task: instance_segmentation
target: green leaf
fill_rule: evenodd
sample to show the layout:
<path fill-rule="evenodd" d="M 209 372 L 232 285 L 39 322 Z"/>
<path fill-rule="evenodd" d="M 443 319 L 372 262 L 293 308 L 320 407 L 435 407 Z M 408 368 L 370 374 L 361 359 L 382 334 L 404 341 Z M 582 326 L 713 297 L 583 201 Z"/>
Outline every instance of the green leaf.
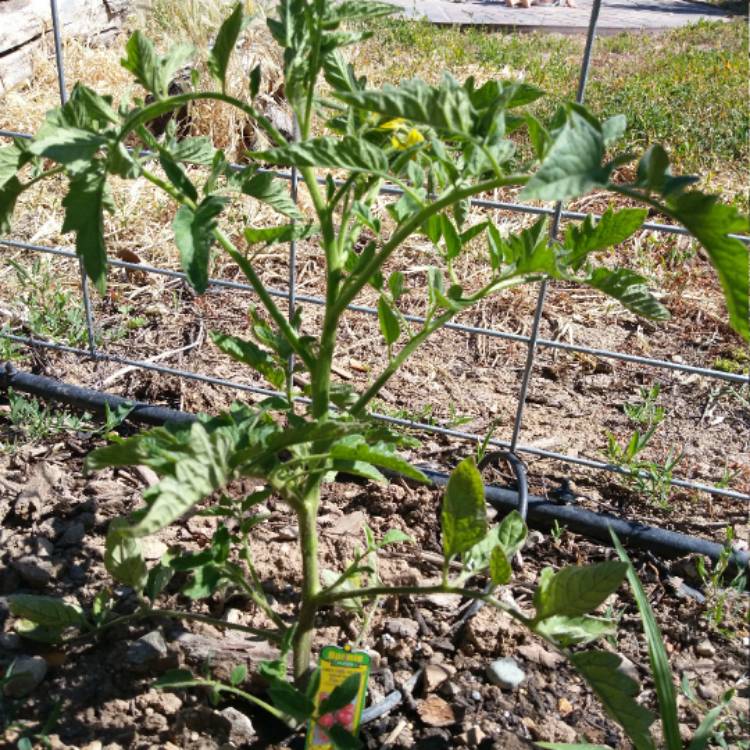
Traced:
<path fill-rule="evenodd" d="M 62 202 L 65 213 L 62 229 L 63 233 L 76 232 L 76 252 L 83 260 L 83 264 L 87 274 L 102 295 L 106 289 L 107 254 L 104 238 L 103 210 L 113 208 L 106 186 L 106 173 L 100 170 L 101 165 L 95 164 L 91 169 L 76 175 L 70 179 L 68 192 Z"/>
<path fill-rule="evenodd" d="M 442 229 L 441 233 L 445 243 L 446 252 L 445 254 L 446 260 L 453 260 L 459 255 L 463 246 L 461 240 L 461 238 L 454 224 L 445 214 L 441 216 Z"/>
<path fill-rule="evenodd" d="M 57 628 L 62 629 L 70 627 L 78 627 L 85 625 L 86 621 L 81 608 L 76 605 L 71 605 L 55 597 L 21 594 L 15 594 L 7 597 L 10 611 L 16 617 L 27 619 L 38 625 L 48 628 Z"/>
<path fill-rule="evenodd" d="M 94 156 L 107 142 L 107 138 L 96 133 L 66 125 L 61 127 L 57 122 L 51 122 L 49 118 L 47 122 L 43 124 L 29 148 L 32 153 L 64 165 L 74 174 L 88 169 Z"/>
<path fill-rule="evenodd" d="M 627 578 L 636 600 L 641 617 L 644 632 L 646 636 L 648 652 L 659 705 L 661 719 L 667 750 L 678 750 L 682 748 L 675 689 L 668 657 L 664 644 L 664 640 L 645 592 L 626 552 L 616 534 L 610 528 L 610 533 L 620 559 L 625 567 Z"/>
<path fill-rule="evenodd" d="M 174 669 L 166 672 L 157 679 L 152 685 L 154 688 L 161 689 L 173 690 L 205 685 L 206 681 L 199 678 L 195 678 L 189 670 L 185 669 Z"/>
<path fill-rule="evenodd" d="M 249 155 L 255 160 L 272 164 L 302 167 L 306 166 L 379 173 L 384 174 L 388 168 L 387 158 L 381 150 L 366 140 L 350 136 L 339 138 L 324 136 L 297 143 L 290 143 L 280 147 L 260 152 L 250 152 Z"/>
<path fill-rule="evenodd" d="M 181 166 L 174 160 L 169 152 L 164 149 L 159 149 L 160 163 L 168 179 L 181 195 L 186 197 L 195 202 L 198 200 L 198 194 L 196 189 Z"/>
<path fill-rule="evenodd" d="M 548 241 L 546 232 L 547 222 L 546 217 L 541 217 L 531 227 L 527 227 L 519 233 L 503 239 L 494 225 L 489 224 L 487 233 L 491 264 L 494 269 L 506 266 L 503 270 L 504 276 L 544 273 L 554 277 L 559 275 L 557 255 L 554 248 Z"/>
<path fill-rule="evenodd" d="M 389 119 L 403 118 L 409 122 L 427 125 L 438 130 L 467 135 L 471 133 L 474 118 L 476 114 L 467 91 L 452 78 L 446 74 L 438 86 L 432 86 L 419 79 L 403 80 L 398 87 L 386 83 L 381 89 L 352 92 L 336 91 L 335 96 L 353 107 L 380 114 Z"/>
<path fill-rule="evenodd" d="M 17 619 L 15 622 L 15 631 L 22 638 L 45 644 L 55 644 L 61 642 L 65 628 L 44 625 L 40 625 L 28 619 Z"/>
<path fill-rule="evenodd" d="M 610 746 L 606 746 L 588 743 L 565 743 L 543 742 L 535 742 L 537 747 L 547 750 L 612 750 Z"/>
<path fill-rule="evenodd" d="M 453 471 L 448 481 L 443 502 L 441 521 L 444 553 L 446 558 L 465 552 L 478 542 L 485 536 L 487 525 L 484 489 L 481 476 L 472 457 L 464 459 Z"/>
<path fill-rule="evenodd" d="M 528 533 L 527 527 L 519 511 L 513 510 L 504 517 L 498 528 L 497 539 L 507 557 L 510 558 L 522 548 Z"/>
<path fill-rule="evenodd" d="M 703 750 L 711 739 L 713 734 L 713 729 L 716 723 L 731 701 L 734 696 L 734 690 L 728 690 L 722 697 L 718 705 L 707 712 L 693 736 L 687 750 Z"/>
<path fill-rule="evenodd" d="M 219 349 L 233 359 L 248 365 L 257 371 L 277 389 L 282 388 L 285 380 L 285 373 L 272 355 L 261 349 L 254 343 L 231 335 L 211 332 L 210 337 Z"/>
<path fill-rule="evenodd" d="M 534 599 L 537 614 L 535 619 L 539 621 L 553 615 L 576 616 L 587 614 L 595 609 L 620 586 L 625 576 L 627 566 L 619 561 L 607 561 L 585 566 L 567 566 L 554 575 L 549 567 L 543 571 Z"/>
<path fill-rule="evenodd" d="M 354 92 L 360 90 L 364 87 L 364 79 L 357 79 L 355 75 L 353 66 L 347 62 L 343 56 L 337 49 L 325 56 L 323 62 L 323 69 L 325 80 L 335 91 L 344 92 Z"/>
<path fill-rule="evenodd" d="M 126 57 L 121 60 L 121 64 L 124 68 L 132 73 L 141 85 L 158 99 L 168 96 L 168 88 L 176 73 L 181 68 L 194 52 L 192 46 L 185 44 L 178 44 L 172 47 L 165 57 L 158 56 L 151 41 L 140 32 L 136 31 L 131 36 L 126 45 Z"/>
<path fill-rule="evenodd" d="M 533 630 L 543 637 L 563 647 L 588 643 L 601 637 L 612 634 L 616 631 L 614 624 L 610 621 L 585 616 L 579 617 L 571 617 L 559 615 L 553 615 L 542 620 L 534 625 Z"/>
<path fill-rule="evenodd" d="M 566 259 L 567 263 L 574 268 L 578 268 L 589 253 L 611 247 L 624 241 L 640 228 L 648 213 L 646 209 L 628 208 L 616 212 L 609 208 L 596 223 L 592 214 L 588 215 L 579 226 L 571 225 L 566 230 L 564 246 L 568 252 Z"/>
<path fill-rule="evenodd" d="M 140 593 L 144 588 L 148 580 L 148 571 L 138 541 L 126 533 L 127 519 L 115 519 L 110 524 L 107 535 L 104 558 L 105 567 L 114 579 Z"/>
<path fill-rule="evenodd" d="M 342 683 L 336 687 L 326 699 L 321 702 L 318 708 L 318 715 L 323 715 L 334 712 L 348 705 L 353 702 L 359 692 L 361 681 L 361 677 L 358 673 L 349 677 Z"/>
<path fill-rule="evenodd" d="M 306 695 L 284 680 L 276 679 L 272 683 L 268 691 L 273 703 L 279 710 L 288 715 L 298 722 L 304 722 L 314 714 L 315 708 L 313 701 Z"/>
<path fill-rule="evenodd" d="M 569 658 L 601 700 L 607 711 L 625 730 L 637 750 L 655 750 L 655 745 L 648 730 L 655 718 L 652 713 L 638 704 L 634 699 L 638 692 L 638 684 L 618 669 L 621 661 L 618 655 L 607 652 L 592 651 L 572 654 Z"/>
<path fill-rule="evenodd" d="M 750 340 L 750 311 L 748 303 L 749 249 L 744 243 L 727 235 L 737 233 L 747 233 L 750 229 L 750 221 L 734 207 L 719 203 L 718 198 L 695 190 L 678 196 L 669 202 L 671 214 L 686 227 L 704 247 L 712 264 L 716 270 L 725 296 L 731 326 L 746 340 Z"/>
<path fill-rule="evenodd" d="M 365 462 L 377 466 L 399 473 L 418 482 L 430 483 L 425 475 L 396 453 L 390 445 L 380 442 L 370 446 L 361 435 L 349 435 L 331 445 L 330 454 L 333 459 L 339 460 Z M 381 479 L 376 481 L 382 481 L 382 474 Z"/>
<path fill-rule="evenodd" d="M 12 178 L 15 176 L 19 168 L 19 163 L 22 152 L 18 145 L 12 144 L 12 145 L 0 148 L 0 189 Z"/>
<path fill-rule="evenodd" d="M 16 204 L 18 198 L 24 189 L 23 184 L 14 176 L 7 180 L 0 189 L 0 233 L 11 233 L 11 220 Z"/>
<path fill-rule="evenodd" d="M 379 547 L 383 547 L 391 544 L 402 543 L 408 543 L 413 544 L 414 540 L 406 533 L 398 529 L 389 529 L 380 540 L 377 545 Z"/>
<path fill-rule="evenodd" d="M 523 200 L 532 199 L 547 201 L 564 200 L 581 196 L 598 187 L 606 186 L 611 169 L 601 165 L 605 150 L 604 138 L 600 128 L 596 127 L 590 120 L 573 110 L 546 155 L 539 170 L 532 177 L 518 196 Z"/>
<path fill-rule="evenodd" d="M 601 124 L 605 146 L 610 146 L 624 135 L 627 127 L 627 119 L 625 115 L 621 114 L 610 117 Z"/>
<path fill-rule="evenodd" d="M 180 206 L 172 223 L 176 243 L 180 252 L 181 265 L 190 283 L 198 293 L 204 293 L 208 286 L 209 272 L 210 250 L 214 240 L 213 231 L 216 226 L 216 219 L 226 204 L 226 199 L 215 196 L 207 196 L 194 211 L 186 205 Z"/>
<path fill-rule="evenodd" d="M 222 87 L 222 91 L 226 91 L 226 74 L 230 57 L 235 47 L 242 29 L 244 17 L 243 4 L 238 2 L 231 13 L 224 21 L 218 31 L 215 42 L 209 56 L 207 66 L 212 75 L 218 80 Z"/>
<path fill-rule="evenodd" d="M 230 678 L 230 682 L 233 686 L 237 686 L 241 684 L 246 680 L 248 672 L 247 666 L 245 664 L 241 664 L 233 667 L 231 671 Z"/>
<path fill-rule="evenodd" d="M 699 178 L 692 176 L 672 176 L 668 155 L 661 145 L 655 144 L 646 151 L 637 166 L 636 185 L 645 189 L 650 192 L 655 192 L 665 197 L 673 197 L 679 195 L 691 184 L 695 183 Z"/>
<path fill-rule="evenodd" d="M 222 570 L 217 566 L 210 563 L 194 569 L 190 582 L 182 588 L 181 593 L 192 599 L 201 599 L 210 597 L 217 589 L 221 584 L 223 577 Z"/>
<path fill-rule="evenodd" d="M 388 300 L 381 296 L 378 302 L 378 317 L 380 329 L 387 345 L 390 346 L 398 340 L 401 331 L 399 319 L 389 303 Z"/>
<path fill-rule="evenodd" d="M 326 5 L 323 22 L 327 27 L 344 22 L 360 21 L 390 15 L 396 12 L 396 8 L 392 4 L 370 0 L 342 0 L 338 3 Z"/>
<path fill-rule="evenodd" d="M 174 160 L 178 162 L 187 163 L 204 166 L 211 166 L 217 153 L 210 138 L 203 136 L 198 137 L 189 137 L 181 139 L 169 147 L 169 152 Z"/>
<path fill-rule="evenodd" d="M 175 571 L 171 566 L 161 563 L 149 570 L 147 580 L 144 589 L 144 595 L 153 602 L 169 583 L 173 578 Z"/>
<path fill-rule="evenodd" d="M 512 573 L 510 563 L 503 550 L 502 546 L 497 545 L 492 551 L 490 558 L 489 570 L 492 583 L 496 585 L 504 585 L 510 581 Z"/>
<path fill-rule="evenodd" d="M 594 269 L 584 278 L 579 279 L 584 283 L 617 300 L 628 309 L 641 316 L 657 320 L 666 320 L 670 318 L 669 312 L 656 298 L 647 287 L 647 279 L 629 269 L 621 268 L 612 270 L 607 268 L 600 267 Z"/>
<path fill-rule="evenodd" d="M 238 177 L 240 188 L 243 193 L 269 205 L 278 212 L 293 219 L 301 221 L 303 217 L 290 195 L 287 185 L 270 173 L 241 173 Z"/>

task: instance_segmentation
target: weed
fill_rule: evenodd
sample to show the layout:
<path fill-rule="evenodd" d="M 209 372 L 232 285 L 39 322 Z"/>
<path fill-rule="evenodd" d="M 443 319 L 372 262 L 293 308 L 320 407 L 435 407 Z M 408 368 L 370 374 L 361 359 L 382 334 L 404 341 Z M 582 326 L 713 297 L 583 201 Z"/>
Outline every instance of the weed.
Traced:
<path fill-rule="evenodd" d="M 9 409 L 7 416 L 8 421 L 14 430 L 24 436 L 24 440 L 34 442 L 43 440 L 60 433 L 80 430 L 86 423 L 88 415 L 78 416 L 66 411 L 47 406 L 35 398 L 22 396 L 9 387 L 7 394 Z"/>
<path fill-rule="evenodd" d="M 555 542 L 559 543 L 567 530 L 566 526 L 559 523 L 558 519 L 555 519 L 552 527 L 550 533 Z"/>

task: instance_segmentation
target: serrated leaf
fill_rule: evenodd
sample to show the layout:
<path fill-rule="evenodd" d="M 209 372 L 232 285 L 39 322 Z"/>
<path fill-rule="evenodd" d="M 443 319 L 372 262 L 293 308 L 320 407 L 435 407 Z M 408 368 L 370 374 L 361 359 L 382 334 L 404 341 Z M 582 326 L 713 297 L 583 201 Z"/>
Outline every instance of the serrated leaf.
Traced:
<path fill-rule="evenodd" d="M 381 150 L 364 139 L 347 136 L 340 138 L 324 136 L 297 143 L 290 143 L 280 147 L 260 152 L 250 152 L 250 156 L 255 160 L 277 165 L 304 167 L 306 166 L 369 172 L 386 173 L 388 168 L 387 158 Z"/>
<path fill-rule="evenodd" d="M 401 82 L 399 86 L 388 84 L 377 90 L 351 91 L 338 91 L 334 94 L 341 100 L 354 107 L 379 114 L 388 119 L 402 118 L 412 123 L 424 124 L 436 129 L 461 134 L 470 135 L 476 113 L 466 90 L 447 74 L 438 86 L 432 86 L 419 79 L 413 79 Z"/>
<path fill-rule="evenodd" d="M 193 53 L 193 46 L 186 44 L 178 44 L 172 47 L 165 56 L 159 56 L 156 52 L 152 42 L 141 31 L 136 31 L 131 36 L 126 45 L 126 57 L 121 60 L 122 67 L 131 72 L 139 83 L 158 99 L 168 96 L 168 87 L 177 72 L 185 63 Z"/>
<path fill-rule="evenodd" d="M 196 137 L 188 137 L 180 140 L 169 147 L 169 152 L 174 160 L 178 162 L 187 163 L 204 166 L 209 166 L 212 164 L 216 154 L 216 150 L 209 137 L 202 136 Z"/>
<path fill-rule="evenodd" d="M 425 475 L 400 456 L 388 445 L 384 443 L 369 444 L 359 435 L 349 435 L 334 443 L 330 449 L 331 457 L 338 460 L 361 461 L 399 473 L 418 482 L 428 483 L 429 481 Z"/>
<path fill-rule="evenodd" d="M 180 252 L 181 265 L 190 283 L 198 293 L 204 293 L 208 286 L 210 254 L 210 250 L 214 240 L 213 231 L 216 225 L 216 219 L 226 204 L 226 199 L 215 196 L 207 196 L 197 207 L 195 211 L 185 204 L 179 208 L 172 223 L 175 240 Z"/>
<path fill-rule="evenodd" d="M 222 91 L 226 91 L 226 74 L 230 58 L 242 29 L 244 16 L 242 3 L 237 3 L 232 12 L 221 25 L 217 34 L 216 39 L 208 58 L 207 66 L 212 75 L 218 80 L 222 87 Z"/>
<path fill-rule="evenodd" d="M 221 568 L 210 563 L 194 569 L 192 575 L 191 580 L 182 588 L 181 593 L 192 599 L 201 599 L 210 597 L 217 589 L 221 584 L 223 577 Z"/>
<path fill-rule="evenodd" d="M 251 173 L 238 176 L 240 189 L 243 193 L 269 205 L 278 212 L 295 220 L 302 220 L 302 215 L 295 203 L 292 199 L 287 185 L 270 173 Z"/>
<path fill-rule="evenodd" d="M 530 179 L 520 194 L 521 200 L 532 199 L 547 201 L 565 200 L 582 196 L 595 188 L 606 186 L 611 169 L 602 165 L 605 150 L 603 133 L 589 119 L 574 110 L 550 147 L 539 169 Z"/>
<path fill-rule="evenodd" d="M 76 232 L 76 254 L 82 258 L 85 271 L 100 293 L 104 294 L 106 287 L 107 253 L 104 238 L 103 213 L 104 209 L 113 209 L 106 185 L 106 173 L 100 170 L 101 165 L 96 164 L 89 170 L 78 174 L 70 178 L 68 192 L 62 202 L 65 214 L 61 232 Z"/>
<path fill-rule="evenodd" d="M 257 371 L 276 388 L 280 389 L 285 381 L 285 373 L 271 354 L 261 349 L 254 343 L 231 335 L 211 332 L 210 337 L 219 349 L 233 359 L 248 365 Z"/>
<path fill-rule="evenodd" d="M 81 608 L 67 603 L 55 597 L 21 594 L 15 594 L 7 597 L 9 609 L 14 616 L 29 620 L 37 625 L 47 628 L 64 629 L 70 627 L 78 627 L 85 625 L 86 621 Z"/>
<path fill-rule="evenodd" d="M 275 679 L 268 691 L 273 703 L 279 710 L 288 715 L 298 722 L 304 722 L 313 715 L 315 708 L 313 701 L 306 695 L 287 682 L 279 679 Z"/>
<path fill-rule="evenodd" d="M 541 577 L 534 599 L 537 614 L 535 620 L 539 621 L 553 615 L 561 615 L 574 617 L 590 613 L 595 609 L 620 586 L 626 574 L 627 566 L 619 561 L 605 561 L 605 562 L 582 566 L 569 566 L 552 575 L 548 573 Z"/>
<path fill-rule="evenodd" d="M 14 176 L 4 182 L 0 190 L 0 233 L 11 233 L 11 220 L 18 198 L 24 190 L 22 183 Z"/>
<path fill-rule="evenodd" d="M 692 176 L 673 176 L 668 155 L 661 145 L 655 144 L 644 153 L 637 166 L 636 185 L 650 192 L 655 192 L 667 198 L 675 197 L 681 193 L 691 184 L 695 183 L 699 178 Z"/>
<path fill-rule="evenodd" d="M 14 144 L 0 148 L 0 189 L 12 178 L 15 176 L 19 168 L 19 163 L 22 152 L 17 145 Z"/>
<path fill-rule="evenodd" d="M 149 570 L 147 580 L 144 589 L 144 595 L 153 602 L 169 583 L 174 576 L 175 571 L 171 566 L 160 563 Z"/>
<path fill-rule="evenodd" d="M 127 528 L 127 521 L 123 519 L 116 519 L 111 522 L 107 533 L 104 560 L 105 567 L 114 579 L 140 593 L 144 588 L 148 580 L 148 571 L 138 541 L 130 536 L 123 530 Z"/>
<path fill-rule="evenodd" d="M 446 487 L 441 515 L 443 546 L 445 557 L 449 558 L 467 551 L 484 537 L 487 529 L 487 522 L 483 482 L 473 458 L 469 457 L 461 462 L 452 472 Z"/>
<path fill-rule="evenodd" d="M 608 652 L 590 651 L 570 655 L 570 659 L 600 699 L 608 712 L 624 729 L 638 750 L 655 750 L 655 745 L 648 730 L 655 718 L 652 713 L 637 703 L 634 699 L 638 692 L 638 685 L 618 669 L 621 660 L 619 656 Z"/>
<path fill-rule="evenodd" d="M 504 585 L 510 581 L 512 573 L 510 563 L 501 546 L 496 546 L 491 552 L 489 568 L 491 580 L 494 585 Z"/>
<path fill-rule="evenodd" d="M 30 152 L 66 166 L 71 173 L 77 173 L 88 169 L 94 156 L 107 142 L 107 138 L 97 133 L 67 125 L 63 127 L 48 120 L 42 126 L 29 147 Z"/>
<path fill-rule="evenodd" d="M 168 151 L 164 149 L 160 149 L 159 160 L 163 170 L 168 179 L 181 195 L 185 196 L 192 201 L 197 201 L 198 194 L 196 189 L 181 166 L 176 162 Z"/>
<path fill-rule="evenodd" d="M 695 236 L 705 249 L 719 277 L 727 306 L 731 326 L 746 340 L 750 340 L 750 310 L 748 302 L 749 268 L 750 249 L 744 243 L 727 235 L 735 233 L 747 233 L 750 229 L 750 221 L 734 207 L 719 203 L 718 198 L 695 190 L 678 196 L 669 201 L 671 213 L 679 221 Z"/>
<path fill-rule="evenodd" d="M 563 647 L 584 644 L 615 632 L 615 627 L 613 623 L 605 620 L 588 617 L 571 617 L 560 615 L 553 615 L 542 620 L 534 625 L 534 631 L 545 638 Z"/>
<path fill-rule="evenodd" d="M 378 317 L 380 330 L 387 345 L 390 346 L 398 340 L 401 330 L 399 319 L 389 303 L 385 298 L 381 296 L 378 301 Z"/>
<path fill-rule="evenodd" d="M 641 316 L 657 320 L 666 320 L 670 318 L 669 312 L 656 298 L 647 286 L 647 279 L 633 271 L 622 268 L 612 270 L 602 267 L 593 269 L 585 278 L 579 280 L 586 284 L 617 300 L 628 309 Z"/>
<path fill-rule="evenodd" d="M 588 215 L 580 225 L 570 225 L 566 231 L 564 244 L 567 251 L 566 261 L 572 268 L 579 268 L 589 253 L 611 247 L 624 241 L 640 228 L 648 213 L 646 209 L 628 208 L 615 212 L 611 208 L 606 210 L 599 220 L 595 222 L 592 214 Z"/>

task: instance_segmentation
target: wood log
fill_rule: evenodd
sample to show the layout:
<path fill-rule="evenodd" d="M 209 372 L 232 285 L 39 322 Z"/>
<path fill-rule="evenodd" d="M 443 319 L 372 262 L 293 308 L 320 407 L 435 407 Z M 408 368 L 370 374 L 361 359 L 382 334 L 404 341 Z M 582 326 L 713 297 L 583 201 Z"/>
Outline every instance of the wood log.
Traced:
<path fill-rule="evenodd" d="M 52 22 L 49 0 L 0 0 L 0 95 L 12 88 L 29 80 L 33 75 L 34 53 L 41 48 L 53 55 Z M 58 8 L 62 37 L 80 37 L 104 42 L 118 31 L 126 14 L 130 0 L 58 0 Z"/>

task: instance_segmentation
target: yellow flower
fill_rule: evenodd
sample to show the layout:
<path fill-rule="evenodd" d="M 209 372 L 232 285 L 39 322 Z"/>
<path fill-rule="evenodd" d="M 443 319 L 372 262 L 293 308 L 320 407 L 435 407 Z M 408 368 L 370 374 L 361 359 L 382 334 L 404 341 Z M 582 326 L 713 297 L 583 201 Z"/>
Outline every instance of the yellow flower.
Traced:
<path fill-rule="evenodd" d="M 394 149 L 399 150 L 405 150 L 417 145 L 425 140 L 424 136 L 415 128 L 411 128 L 407 134 L 397 133 L 391 137 L 391 144 Z"/>

